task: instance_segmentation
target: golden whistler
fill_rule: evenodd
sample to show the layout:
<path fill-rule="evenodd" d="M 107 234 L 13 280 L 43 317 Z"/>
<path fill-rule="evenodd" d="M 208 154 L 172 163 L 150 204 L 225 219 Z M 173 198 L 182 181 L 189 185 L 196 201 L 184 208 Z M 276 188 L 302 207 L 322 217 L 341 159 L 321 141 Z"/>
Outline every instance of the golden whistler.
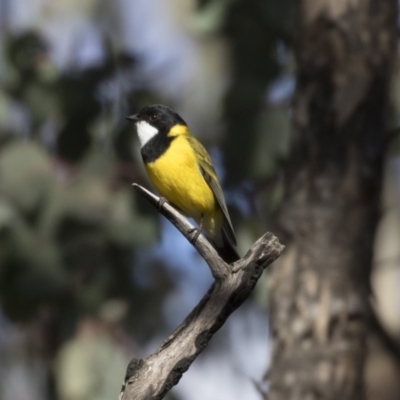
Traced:
<path fill-rule="evenodd" d="M 204 230 L 208 238 L 221 256 L 226 262 L 231 263 L 239 259 L 236 247 L 236 239 L 227 208 L 222 189 L 208 153 L 192 134 L 184 120 L 176 113 L 168 107 L 163 105 L 151 105 L 142 109 L 139 113 L 127 118 L 135 123 L 141 147 L 141 153 L 145 167 L 150 179 L 160 194 L 164 197 L 186 216 L 192 218 L 199 224 L 198 233 Z"/>

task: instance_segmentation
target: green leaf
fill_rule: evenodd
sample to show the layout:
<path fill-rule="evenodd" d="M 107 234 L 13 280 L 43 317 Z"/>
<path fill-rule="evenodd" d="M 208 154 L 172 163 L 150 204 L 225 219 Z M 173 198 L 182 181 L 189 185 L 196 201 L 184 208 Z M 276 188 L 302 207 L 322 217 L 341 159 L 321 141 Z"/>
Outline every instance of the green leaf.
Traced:
<path fill-rule="evenodd" d="M 0 155 L 0 177 L 2 188 L 2 193 L 21 210 L 25 213 L 29 213 L 33 211 L 44 202 L 53 187 L 55 179 L 53 167 L 49 155 L 42 149 L 34 143 L 21 143 L 20 142 L 11 144 L 2 149 Z"/>

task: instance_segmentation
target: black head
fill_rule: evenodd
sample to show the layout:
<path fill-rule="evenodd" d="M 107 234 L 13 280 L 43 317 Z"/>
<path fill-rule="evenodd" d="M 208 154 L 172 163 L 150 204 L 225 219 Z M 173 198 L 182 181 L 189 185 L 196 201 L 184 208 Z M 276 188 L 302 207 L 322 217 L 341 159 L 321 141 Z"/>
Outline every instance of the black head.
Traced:
<path fill-rule="evenodd" d="M 137 132 L 141 147 L 141 152 L 144 162 L 152 162 L 165 152 L 176 137 L 177 131 L 172 128 L 178 125 L 182 125 L 186 127 L 188 126 L 181 117 L 167 106 L 157 104 L 145 107 L 137 114 L 126 118 L 132 121 L 135 123 Z M 177 130 L 181 134 L 187 132 L 187 130 Z"/>
<path fill-rule="evenodd" d="M 174 126 L 178 124 L 187 126 L 186 122 L 175 112 L 167 106 L 159 104 L 145 106 L 140 112 L 132 116 L 126 118 L 137 123 L 138 123 L 143 121 L 147 123 L 157 129 L 159 133 L 168 134 L 169 130 Z"/>

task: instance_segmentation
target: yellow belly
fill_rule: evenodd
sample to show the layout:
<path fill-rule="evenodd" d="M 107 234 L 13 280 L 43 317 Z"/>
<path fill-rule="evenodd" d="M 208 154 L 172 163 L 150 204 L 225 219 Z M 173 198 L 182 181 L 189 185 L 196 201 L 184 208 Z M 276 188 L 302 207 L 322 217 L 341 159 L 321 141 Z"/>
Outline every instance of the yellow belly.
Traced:
<path fill-rule="evenodd" d="M 220 222 L 222 215 L 213 193 L 211 189 L 203 177 L 198 166 L 194 152 L 187 141 L 184 136 L 178 136 L 173 141 L 167 151 L 155 161 L 144 165 L 150 179 L 160 194 L 173 204 L 179 208 L 185 215 L 194 219 L 199 223 L 203 214 L 203 220 L 204 228 L 210 235 L 214 236 Z"/>

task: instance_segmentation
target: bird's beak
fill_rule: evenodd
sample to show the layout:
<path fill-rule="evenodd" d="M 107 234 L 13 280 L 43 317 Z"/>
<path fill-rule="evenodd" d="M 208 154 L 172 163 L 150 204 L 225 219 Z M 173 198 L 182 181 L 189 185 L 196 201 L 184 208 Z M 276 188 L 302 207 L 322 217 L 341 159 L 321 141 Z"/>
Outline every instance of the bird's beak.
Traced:
<path fill-rule="evenodd" d="M 135 115 L 127 116 L 126 119 L 133 122 L 137 122 L 138 120 L 138 118 L 136 114 Z"/>

